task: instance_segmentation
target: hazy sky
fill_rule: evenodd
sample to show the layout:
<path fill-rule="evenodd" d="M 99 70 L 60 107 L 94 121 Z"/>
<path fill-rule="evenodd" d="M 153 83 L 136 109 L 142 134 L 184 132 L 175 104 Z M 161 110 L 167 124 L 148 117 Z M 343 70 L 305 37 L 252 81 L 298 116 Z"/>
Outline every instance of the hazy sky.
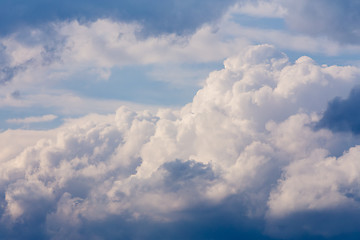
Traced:
<path fill-rule="evenodd" d="M 307 239 L 360 239 L 360 110 L 360 3 L 356 0 L 181 0 L 102 0 L 53 1 L 47 0 L 0 0 L 0 239 Z"/>

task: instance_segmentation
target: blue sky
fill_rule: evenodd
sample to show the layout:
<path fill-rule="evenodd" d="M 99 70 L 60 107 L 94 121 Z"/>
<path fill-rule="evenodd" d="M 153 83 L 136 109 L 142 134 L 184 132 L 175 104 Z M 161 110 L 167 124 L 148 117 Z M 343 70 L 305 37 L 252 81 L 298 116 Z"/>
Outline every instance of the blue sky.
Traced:
<path fill-rule="evenodd" d="M 359 119 L 358 113 L 360 65 L 360 6 L 357 1 L 235 0 L 184 1 L 168 0 L 97 1 L 1 0 L 0 5 L 0 239 L 302 239 L 358 239 L 360 235 L 358 227 L 360 203 L 358 156 L 360 152 Z"/>

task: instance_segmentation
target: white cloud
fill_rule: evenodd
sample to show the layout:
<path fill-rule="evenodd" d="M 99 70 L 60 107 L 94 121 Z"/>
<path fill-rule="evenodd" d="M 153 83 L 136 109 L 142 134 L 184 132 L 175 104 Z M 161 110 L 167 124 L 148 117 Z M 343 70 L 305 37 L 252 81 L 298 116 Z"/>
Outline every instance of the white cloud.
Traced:
<path fill-rule="evenodd" d="M 278 188 L 272 192 L 269 202 L 269 216 L 282 217 L 297 212 L 309 210 L 321 210 L 329 208 L 335 208 L 344 206 L 357 208 L 359 204 L 354 198 L 358 197 L 358 189 L 354 188 L 359 181 L 359 177 L 357 173 L 360 166 L 357 162 L 356 157 L 359 152 L 358 146 L 351 149 L 342 156 L 337 159 L 334 157 L 328 157 L 328 152 L 323 149 L 317 149 L 312 152 L 309 157 L 295 162 L 286 167 L 284 174 L 284 179 L 280 182 Z M 350 198 L 347 194 L 351 194 Z"/>
<path fill-rule="evenodd" d="M 8 130 L 1 132 L 0 137 L 0 162 L 6 161 L 13 158 L 25 149 L 26 147 L 35 145 L 37 141 L 43 138 L 51 138 L 52 135 L 56 133 L 57 130 L 51 131 L 52 130 L 44 131 L 21 130 Z"/>
<path fill-rule="evenodd" d="M 59 117 L 56 117 L 58 116 L 51 114 L 47 114 L 49 115 L 46 115 L 35 117 L 17 118 L 5 120 L 9 123 L 22 124 L 24 124 L 36 123 L 52 121 Z"/>
<path fill-rule="evenodd" d="M 0 187 L 4 194 L 2 200 L 2 221 L 14 224 L 29 223 L 38 215 L 51 237 L 79 234 L 84 224 L 105 222 L 113 216 L 126 219 L 135 226 L 145 219 L 154 222 L 169 222 L 178 220 L 178 212 L 191 219 L 196 213 L 187 210 L 200 205 L 226 205 L 229 198 L 236 197 L 239 202 L 233 211 L 245 212 L 245 218 L 266 218 L 267 224 L 278 224 L 277 219 L 285 219 L 294 212 L 309 211 L 325 211 L 346 205 L 350 208 L 358 206 L 357 197 L 358 168 L 355 157 L 358 152 L 359 139 L 348 134 L 336 134 L 326 129 L 315 131 L 311 126 L 319 119 L 318 115 L 327 107 L 327 102 L 336 96 L 345 96 L 357 82 L 359 70 L 353 67 L 320 66 L 306 56 L 293 63 L 289 62 L 287 56 L 269 45 L 260 45 L 249 48 L 225 61 L 223 69 L 210 74 L 204 86 L 196 95 L 191 103 L 178 110 L 162 109 L 155 113 L 141 110 L 136 112 L 125 107 L 119 108 L 114 115 L 90 115 L 80 119 L 70 119 L 62 126 L 52 131 L 53 137 L 47 137 L 34 144 L 30 141 L 23 144 L 23 152 L 11 147 L 19 136 L 12 132 L 0 133 L 0 139 L 10 136 L 9 150 L 0 163 Z M 332 157 L 333 146 L 341 147 L 339 158 Z M 31 132 L 37 140 L 44 132 Z M 327 234 L 314 231 L 309 228 L 310 234 Z M 337 226 L 337 233 L 342 231 L 341 226 Z M 348 146 L 342 143 L 350 139 Z"/>
<path fill-rule="evenodd" d="M 205 26 L 193 34 L 185 37 L 172 34 L 165 34 L 157 37 L 153 36 L 142 38 L 137 37 L 140 26 L 134 24 L 114 22 L 108 19 L 102 19 L 82 25 L 76 21 L 53 24 L 52 26 L 55 33 L 51 40 L 43 41 L 39 38 L 30 34 L 29 38 L 34 41 L 30 45 L 15 34 L 1 40 L 4 50 L 4 55 L 10 59 L 4 68 L 12 70 L 11 75 L 6 75 L 3 80 L 8 83 L 0 90 L 1 106 L 23 106 L 46 105 L 50 104 L 57 105 L 54 97 L 52 101 L 40 101 L 45 94 L 56 91 L 53 89 L 71 87 L 71 81 L 87 81 L 78 77 L 88 73 L 83 78 L 88 79 L 90 75 L 92 79 L 105 80 L 110 77 L 112 68 L 134 65 L 159 64 L 167 63 L 175 66 L 185 62 L 195 63 L 199 62 L 220 61 L 232 52 L 240 49 L 247 44 L 246 40 L 236 39 L 231 47 L 223 40 L 221 34 L 217 33 L 212 26 Z M 164 80 L 170 83 L 179 84 L 179 80 L 164 72 L 155 74 L 157 80 Z M 19 98 L 12 97 L 10 93 L 18 90 L 21 94 Z M 79 98 L 81 96 L 75 96 L 68 88 L 68 92 L 63 94 Z M 190 85 L 197 86 L 200 82 L 192 81 Z M 18 55 L 23 51 L 26 55 Z M 50 50 L 48 45 L 53 46 Z M 55 92 L 55 96 L 60 95 Z M 193 72 L 188 74 L 192 76 Z M 195 77 L 199 74 L 195 73 Z"/>
<path fill-rule="evenodd" d="M 180 62 L 191 59 L 194 62 L 210 61 L 219 59 L 219 55 L 222 57 L 229 52 L 228 48 L 225 43 L 221 42 L 221 36 L 214 31 L 213 27 L 209 26 L 205 26 L 194 33 L 194 34 L 187 37 L 170 34 L 164 35 L 157 37 L 138 38 L 137 34 L 140 29 L 138 25 L 119 23 L 106 19 L 101 19 L 86 25 L 81 25 L 76 21 L 58 26 L 58 31 L 63 35 L 67 37 L 66 46 L 67 51 L 64 54 L 64 62 L 88 63 L 96 65 L 94 66 L 111 67 L 115 65 L 119 66 L 136 63 L 141 64 L 146 64 L 162 62 Z M 215 43 L 218 47 L 212 51 L 208 51 L 209 47 L 214 45 Z"/>
<path fill-rule="evenodd" d="M 247 9 L 253 3 L 245 5 L 239 5 L 230 10 L 220 21 L 213 25 L 204 25 L 192 34 L 187 36 L 181 36 L 173 34 L 166 34 L 158 36 L 138 37 L 141 26 L 136 24 L 116 22 L 109 19 L 99 19 L 95 21 L 82 24 L 76 21 L 52 23 L 52 37 L 42 30 L 29 30 L 28 39 L 21 38 L 15 33 L 0 40 L 2 45 L 2 55 L 7 59 L 0 67 L 1 82 L 7 82 L 0 90 L 1 106 L 23 107 L 51 105 L 56 106 L 62 102 L 57 100 L 59 95 L 68 95 L 71 101 L 64 98 L 67 102 L 79 102 L 80 96 L 75 96 L 71 89 L 71 81 L 85 81 L 89 78 L 93 81 L 106 80 L 111 76 L 113 68 L 119 68 L 131 65 L 139 65 L 172 66 L 171 70 L 156 67 L 146 75 L 158 80 L 179 86 L 184 82 L 179 79 L 186 78 L 192 79 L 186 84 L 197 87 L 202 82 L 198 76 L 205 76 L 199 69 L 184 69 L 183 64 L 218 62 L 231 55 L 242 50 L 251 43 L 271 43 L 282 49 L 315 53 L 322 55 L 356 54 L 360 48 L 356 45 L 344 46 L 325 37 L 313 37 L 284 30 L 273 30 L 250 27 L 246 27 L 232 21 L 231 14 L 237 14 L 238 7 Z M 79 109 L 77 114 L 90 113 L 84 109 L 93 109 L 92 105 L 101 106 L 112 111 L 117 107 L 107 107 L 103 100 L 92 99 L 93 104 L 70 109 L 72 113 Z M 280 9 L 281 3 L 259 1 L 257 6 L 261 9 Z M 53 97 L 48 94 L 60 88 L 64 90 L 62 94 L 58 93 Z M 20 96 L 16 98 L 10 93 L 19 92 Z M 109 105 L 114 106 L 113 101 L 108 99 Z M 53 112 L 59 114 L 66 111 Z M 264 87 L 263 93 L 268 90 Z"/>

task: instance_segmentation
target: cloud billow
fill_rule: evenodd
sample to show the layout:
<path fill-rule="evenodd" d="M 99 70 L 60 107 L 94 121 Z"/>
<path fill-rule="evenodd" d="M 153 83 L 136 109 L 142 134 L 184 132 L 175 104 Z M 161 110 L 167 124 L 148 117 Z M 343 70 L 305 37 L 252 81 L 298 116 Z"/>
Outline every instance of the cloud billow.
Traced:
<path fill-rule="evenodd" d="M 356 213 L 359 206 L 360 191 L 358 187 L 360 166 L 357 160 L 360 149 L 358 140 L 346 134 L 338 134 L 327 129 L 314 130 L 312 126 L 321 118 L 319 113 L 325 109 L 329 100 L 337 96 L 344 97 L 354 87 L 360 71 L 355 67 L 319 66 L 310 57 L 302 57 L 292 64 L 284 54 L 268 44 L 250 47 L 237 55 L 225 60 L 223 69 L 210 73 L 203 88 L 198 91 L 192 102 L 178 110 L 160 109 L 155 113 L 147 111 L 134 111 L 125 107 L 119 108 L 114 115 L 91 115 L 78 119 L 69 120 L 61 127 L 48 131 L 47 137 L 40 140 L 35 144 L 25 144 L 23 149 L 9 149 L 0 161 L 1 221 L 7 224 L 0 228 L 0 234 L 2 238 L 77 239 L 115 238 L 136 239 L 167 239 L 171 238 L 190 239 L 232 239 L 245 238 L 268 239 L 286 238 L 294 239 L 306 236 L 315 239 L 327 238 L 334 239 L 351 234 L 359 237 L 357 226 L 334 221 L 336 217 L 347 218 L 357 221 Z M 333 146 L 341 147 L 339 156 L 334 157 Z M 36 232 L 30 230 L 20 235 L 18 229 L 31 229 L 34 224 Z M 342 145 L 343 140 L 353 139 L 347 146 Z M 8 136 L 12 132 L 5 132 L 0 135 Z M 310 219 L 324 219 L 320 223 Z M 12 141 L 17 141 L 15 133 Z"/>

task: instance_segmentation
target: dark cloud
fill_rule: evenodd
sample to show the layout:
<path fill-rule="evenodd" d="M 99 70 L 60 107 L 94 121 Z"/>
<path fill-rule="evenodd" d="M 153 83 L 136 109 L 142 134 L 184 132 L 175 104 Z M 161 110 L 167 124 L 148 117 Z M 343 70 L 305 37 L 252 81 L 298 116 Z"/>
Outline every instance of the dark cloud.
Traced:
<path fill-rule="evenodd" d="M 286 21 L 293 30 L 302 32 L 307 34 L 319 36 L 327 36 L 342 43 L 359 43 L 360 35 L 360 2 L 356 0 L 335 0 L 331 1 L 323 0 L 314 1 L 308 0 L 303 1 L 289 1 L 285 3 L 288 9 L 288 14 L 286 18 Z"/>
<path fill-rule="evenodd" d="M 144 0 L 108 0 L 100 1 L 92 0 L 88 1 L 84 0 L 74 1 L 67 0 L 61 1 L 39 0 L 30 1 L 22 0 L 17 1 L 7 0 L 1 1 L 0 18 L 0 33 L 5 34 L 12 32 L 16 28 L 24 26 L 34 26 L 41 25 L 50 21 L 77 19 L 81 21 L 90 21 L 99 18 L 114 18 L 120 20 L 141 22 L 149 31 L 157 33 L 168 32 L 180 33 L 193 30 L 202 24 L 218 18 L 235 0 L 225 0 L 221 1 L 217 0 L 202 1 L 190 0 L 179 1 L 173 0 L 158 0 L 149 2 Z"/>
<path fill-rule="evenodd" d="M 143 217 L 136 220 L 130 213 L 126 212 L 120 215 L 112 215 L 102 220 L 94 220 L 83 219 L 80 225 L 69 222 L 62 221 L 63 219 L 53 217 L 50 215 L 46 217 L 44 212 L 38 212 L 36 216 L 31 216 L 31 219 L 13 224 L 11 228 L 4 226 L 0 227 L 0 237 L 4 239 L 113 239 L 137 239 L 141 240 L 164 239 L 198 239 L 200 240 L 241 239 L 273 240 L 278 239 L 264 235 L 263 231 L 264 221 L 259 219 L 251 219 L 246 216 L 246 212 L 243 209 L 243 204 L 241 196 L 232 196 L 218 204 L 209 204 L 205 202 L 174 214 L 176 220 L 168 221 L 155 220 L 151 218 Z"/>
<path fill-rule="evenodd" d="M 320 239 L 336 240 L 345 239 L 359 239 L 360 235 L 360 231 L 358 230 L 359 214 L 358 210 L 344 208 L 339 207 L 339 208 L 319 210 L 312 210 L 302 211 L 295 213 L 283 218 L 273 219 L 267 223 L 267 234 L 276 238 L 289 239 L 307 239 L 305 240 Z"/>
<path fill-rule="evenodd" d="M 6 47 L 2 44 L 0 42 L 0 84 L 3 84 L 11 80 L 15 74 L 15 68 L 8 66 L 7 62 L 9 61 L 9 58 L 6 53 Z"/>
<path fill-rule="evenodd" d="M 215 175 L 210 165 L 207 165 L 193 161 L 189 161 L 183 162 L 181 160 L 177 160 L 173 162 L 168 162 L 163 165 L 163 167 L 167 172 L 165 180 L 166 184 L 173 188 L 180 189 L 178 188 L 184 187 L 183 185 L 191 183 L 194 184 L 194 179 L 197 180 L 200 178 L 206 180 L 210 180 L 210 181 L 215 179 Z"/>
<path fill-rule="evenodd" d="M 13 78 L 15 74 L 15 69 L 10 67 L 2 67 L 4 68 L 0 68 L 0 84 L 5 84 L 7 82 L 11 81 L 12 77 Z"/>
<path fill-rule="evenodd" d="M 351 92 L 347 99 L 342 99 L 338 97 L 329 102 L 326 110 L 321 120 L 317 123 L 316 127 L 317 129 L 322 128 L 327 128 L 335 132 L 351 132 L 355 134 L 360 134 L 360 111 L 359 107 L 360 101 L 360 87 L 355 87 Z"/>
<path fill-rule="evenodd" d="M 18 99 L 22 96 L 21 95 L 20 91 L 17 90 L 11 93 L 11 97 L 16 98 L 14 99 Z"/>
<path fill-rule="evenodd" d="M 248 217 L 246 205 L 248 200 L 245 194 L 234 194 L 217 203 L 212 203 L 208 201 L 200 201 L 179 211 L 175 211 L 167 215 L 168 220 L 157 219 L 150 216 L 143 216 L 136 218 L 130 210 L 117 214 L 109 214 L 105 218 L 92 220 L 80 215 L 73 221 L 68 219 L 69 212 L 59 210 L 59 206 L 72 205 L 74 213 L 78 210 L 76 205 L 81 205 L 89 192 L 89 186 L 95 184 L 88 179 L 74 179 L 66 185 L 62 195 L 57 196 L 54 201 L 40 197 L 34 192 L 34 198 L 24 199 L 20 203 L 28 209 L 27 214 L 15 222 L 0 208 L 3 221 L 9 223 L 0 225 L 0 239 L 35 239 L 39 240 L 46 239 L 137 239 L 142 240 L 165 239 L 196 239 L 200 240 L 241 239 L 275 240 L 263 233 L 265 223 L 263 218 L 254 218 Z M 178 197 L 184 197 L 191 192 L 195 193 L 201 180 L 210 181 L 215 179 L 214 173 L 209 164 L 198 163 L 192 160 L 188 161 L 177 160 L 163 164 L 152 177 L 164 175 L 163 182 L 174 190 L 179 191 L 184 190 Z M 5 194 L 2 194 L 1 205 L 6 205 Z M 19 188 L 19 184 L 14 184 L 13 188 Z M 158 185 L 155 191 L 161 191 Z"/>

